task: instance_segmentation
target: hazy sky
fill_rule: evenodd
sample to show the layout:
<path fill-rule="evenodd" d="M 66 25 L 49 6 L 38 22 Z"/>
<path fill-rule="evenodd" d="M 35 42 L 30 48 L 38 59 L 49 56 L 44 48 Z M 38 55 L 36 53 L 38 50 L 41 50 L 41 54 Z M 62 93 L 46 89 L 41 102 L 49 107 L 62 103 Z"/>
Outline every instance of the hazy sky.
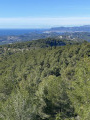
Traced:
<path fill-rule="evenodd" d="M 46 28 L 56 26 L 63 26 L 63 25 L 67 26 L 84 25 L 90 24 L 90 0 L 0 0 L 0 28 Z"/>

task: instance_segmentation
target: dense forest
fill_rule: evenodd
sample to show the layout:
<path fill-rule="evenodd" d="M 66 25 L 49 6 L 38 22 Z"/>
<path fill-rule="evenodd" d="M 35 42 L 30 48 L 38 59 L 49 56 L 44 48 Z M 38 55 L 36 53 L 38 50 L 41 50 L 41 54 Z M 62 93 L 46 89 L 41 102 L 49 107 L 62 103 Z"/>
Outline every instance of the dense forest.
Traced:
<path fill-rule="evenodd" d="M 49 39 L 46 39 L 28 42 L 12 44 L 0 46 L 0 120 L 90 120 L 90 43 L 86 42 L 81 43 L 77 42 L 62 40 L 47 38 Z"/>

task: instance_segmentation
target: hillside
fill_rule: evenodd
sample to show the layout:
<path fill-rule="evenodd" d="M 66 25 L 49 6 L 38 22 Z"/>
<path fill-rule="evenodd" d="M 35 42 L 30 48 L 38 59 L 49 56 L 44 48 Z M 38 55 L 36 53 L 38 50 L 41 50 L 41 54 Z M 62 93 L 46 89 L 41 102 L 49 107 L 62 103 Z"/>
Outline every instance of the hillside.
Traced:
<path fill-rule="evenodd" d="M 90 83 L 90 43 L 84 42 L 77 42 L 68 40 L 64 40 L 48 38 L 49 39 L 46 39 L 22 43 L 18 43 L 10 45 L 6 45 L 0 46 L 0 120 L 80 120 L 78 119 L 85 120 L 89 120 L 90 116 L 90 87 L 89 89 Z"/>
<path fill-rule="evenodd" d="M 0 53 L 1 55 L 6 53 L 7 55 L 8 51 L 10 55 L 11 54 L 14 52 L 22 51 L 22 52 L 26 50 L 28 51 L 29 50 L 34 49 L 45 48 L 52 47 L 63 46 L 67 45 L 80 44 L 86 41 L 82 40 L 78 39 L 80 40 L 75 39 L 74 41 L 72 40 L 67 39 L 63 38 L 65 39 L 55 38 L 45 38 L 47 39 L 42 39 L 30 41 L 24 42 L 19 42 L 12 44 L 8 44 L 0 46 Z"/>
<path fill-rule="evenodd" d="M 73 39 L 73 38 L 78 39 L 82 39 L 87 41 L 90 42 L 90 32 L 75 32 L 73 33 L 64 33 L 64 35 L 69 37 Z"/>

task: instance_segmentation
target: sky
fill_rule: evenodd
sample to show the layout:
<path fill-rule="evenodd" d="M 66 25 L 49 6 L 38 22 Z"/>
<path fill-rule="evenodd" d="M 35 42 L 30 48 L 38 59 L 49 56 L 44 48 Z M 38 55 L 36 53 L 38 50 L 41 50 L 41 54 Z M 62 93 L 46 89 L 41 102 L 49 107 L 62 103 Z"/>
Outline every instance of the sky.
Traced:
<path fill-rule="evenodd" d="M 61 26 L 75 26 L 86 25 L 90 25 L 90 0 L 0 0 L 0 28 L 47 28 Z"/>

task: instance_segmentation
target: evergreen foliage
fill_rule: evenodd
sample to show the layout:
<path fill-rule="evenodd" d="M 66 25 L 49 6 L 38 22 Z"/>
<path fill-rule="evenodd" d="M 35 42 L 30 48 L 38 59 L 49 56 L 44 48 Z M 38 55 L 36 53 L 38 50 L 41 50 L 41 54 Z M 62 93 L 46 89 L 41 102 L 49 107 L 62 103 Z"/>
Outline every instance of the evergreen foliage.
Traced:
<path fill-rule="evenodd" d="M 86 43 L 78 44 L 74 43 L 71 45 L 64 42 L 64 46 L 62 46 L 63 44 L 59 41 L 49 39 L 45 41 L 41 40 L 35 41 L 28 43 L 18 43 L 13 45 L 1 46 L 0 47 L 0 120 L 89 120 L 90 114 L 90 43 Z"/>

